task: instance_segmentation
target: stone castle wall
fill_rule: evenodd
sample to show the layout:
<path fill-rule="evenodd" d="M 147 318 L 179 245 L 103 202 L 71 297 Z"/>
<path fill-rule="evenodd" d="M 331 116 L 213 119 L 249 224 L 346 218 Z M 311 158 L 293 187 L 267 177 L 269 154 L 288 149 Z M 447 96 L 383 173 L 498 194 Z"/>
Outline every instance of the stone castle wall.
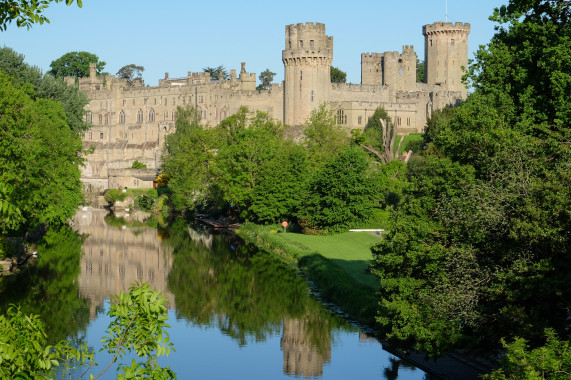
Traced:
<path fill-rule="evenodd" d="M 422 132 L 427 119 L 434 110 L 457 104 L 468 95 L 461 81 L 462 67 L 467 65 L 467 37 L 470 31 L 470 24 L 438 22 L 424 27 L 426 83 L 416 83 L 416 53 L 413 46 L 405 45 L 401 52 L 365 53 L 361 54 L 362 72 L 362 84 L 331 84 L 330 79 L 330 68 L 333 58 L 333 37 L 325 35 L 325 24 L 318 23 L 292 24 L 285 27 L 285 48 L 282 53 L 284 68 L 284 83 L 271 85 L 271 90 L 256 91 L 256 74 L 247 72 L 243 62 L 239 73 L 231 69 L 229 79 L 211 78 L 209 73 L 190 73 L 184 78 L 170 78 L 168 72 L 157 86 L 145 87 L 143 81 L 130 88 L 124 80 L 111 76 L 97 77 L 93 65 L 89 78 L 79 78 L 80 89 L 86 92 L 91 100 L 86 109 L 86 119 L 94 125 L 84 136 L 84 145 L 95 149 L 89 154 L 83 172 L 84 186 L 93 192 L 115 187 L 110 182 L 109 170 L 129 168 L 135 160 L 145 163 L 150 170 L 160 168 L 160 158 L 166 135 L 173 132 L 177 106 L 193 106 L 200 112 L 202 125 L 212 126 L 238 111 L 241 106 L 266 112 L 272 117 L 292 126 L 303 125 L 312 111 L 326 102 L 339 122 L 348 132 L 355 128 L 363 129 L 376 108 L 383 105 L 401 133 Z"/>

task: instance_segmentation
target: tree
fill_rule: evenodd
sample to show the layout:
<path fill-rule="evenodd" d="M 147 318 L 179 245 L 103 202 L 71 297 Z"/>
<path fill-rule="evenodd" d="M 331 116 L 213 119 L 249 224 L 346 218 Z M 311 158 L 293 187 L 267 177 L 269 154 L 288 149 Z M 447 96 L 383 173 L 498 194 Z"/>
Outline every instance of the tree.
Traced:
<path fill-rule="evenodd" d="M 324 162 L 334 156 L 348 145 L 349 140 L 347 134 L 337 123 L 332 111 L 328 110 L 326 105 L 322 104 L 310 114 L 303 131 L 303 143 L 307 148 L 310 161 L 315 168 L 320 166 Z"/>
<path fill-rule="evenodd" d="M 133 359 L 130 365 L 120 364 L 117 369 L 119 379 L 143 378 L 164 379 L 176 379 L 176 375 L 169 367 L 163 368 L 157 364 L 157 357 L 167 355 L 174 349 L 169 341 L 166 321 L 168 317 L 165 298 L 160 292 L 151 290 L 149 284 L 132 284 L 128 292 L 114 296 L 108 313 L 112 320 L 107 331 L 107 336 L 103 338 L 104 349 L 111 354 L 115 354 L 108 366 L 95 376 L 91 375 L 90 378 L 96 379 L 108 370 L 111 365 L 126 354 L 134 351 L 142 363 Z M 48 345 L 44 326 L 37 315 L 25 315 L 15 306 L 9 308 L 6 315 L 0 315 L 0 373 L 3 378 L 56 378 L 52 368 L 63 366 L 63 377 L 71 369 L 86 367 L 91 368 L 94 364 L 94 357 L 85 344 L 77 348 L 72 346 L 68 340 L 61 341 L 54 345 Z"/>
<path fill-rule="evenodd" d="M 416 67 L 416 82 L 425 82 L 425 62 L 418 59 L 417 58 Z"/>
<path fill-rule="evenodd" d="M 50 66 L 51 70 L 47 72 L 57 77 L 64 77 L 71 76 L 79 78 L 84 77 L 89 77 L 90 73 L 90 63 L 96 63 L 96 74 L 100 76 L 106 64 L 104 61 L 100 61 L 97 55 L 87 52 L 70 52 L 65 54 L 61 57 L 51 62 Z"/>
<path fill-rule="evenodd" d="M 12 193 L 12 201 L 20 210 L 23 217 L 18 225 L 12 227 L 35 225 L 39 223 L 56 224 L 65 223 L 74 213 L 82 198 L 79 166 L 82 162 L 81 154 L 82 144 L 79 135 L 68 126 L 65 113 L 61 105 L 49 99 L 32 99 L 29 94 L 30 88 L 16 86 L 9 77 L 0 72 L 0 112 L 3 116 L 0 120 L 0 135 L 3 143 L 0 149 L 0 181 L 18 190 Z"/>
<path fill-rule="evenodd" d="M 365 153 L 359 147 L 347 147 L 325 163 L 319 172 L 310 180 L 308 194 L 299 215 L 303 225 L 313 228 L 330 232 L 337 232 L 356 224 L 367 220 L 371 217 L 373 194 L 374 196 L 373 184 L 367 175 L 369 164 Z"/>
<path fill-rule="evenodd" d="M 128 64 L 130 65 L 123 66 L 116 74 L 118 77 L 126 80 L 129 86 L 134 87 L 137 81 L 142 86 L 142 73 L 144 70 L 144 66 L 138 66 L 134 64 Z"/>
<path fill-rule="evenodd" d="M 271 88 L 271 84 L 276 73 L 271 72 L 269 69 L 264 70 L 266 71 L 261 72 L 259 78 L 261 83 L 255 88 L 259 91 L 264 90 L 270 90 Z"/>
<path fill-rule="evenodd" d="M 331 66 L 330 71 L 330 78 L 332 83 L 346 83 L 346 73 L 339 69 L 335 67 Z"/>
<path fill-rule="evenodd" d="M 5 31 L 7 27 L 12 21 L 16 20 L 17 27 L 25 27 L 29 30 L 33 24 L 38 23 L 43 24 L 45 21 L 49 23 L 49 19 L 41 13 L 53 2 L 58 3 L 64 0 L 8 0 L 0 3 L 0 31 Z M 65 1 L 68 6 L 74 3 L 74 0 L 65 0 Z M 82 8 L 82 0 L 76 0 L 78 7 Z"/>
<path fill-rule="evenodd" d="M 227 71 L 224 67 L 225 66 L 221 65 L 217 67 L 207 67 L 203 68 L 203 72 L 207 72 L 210 73 L 210 76 L 212 80 L 227 80 L 229 79 L 229 75 Z"/>

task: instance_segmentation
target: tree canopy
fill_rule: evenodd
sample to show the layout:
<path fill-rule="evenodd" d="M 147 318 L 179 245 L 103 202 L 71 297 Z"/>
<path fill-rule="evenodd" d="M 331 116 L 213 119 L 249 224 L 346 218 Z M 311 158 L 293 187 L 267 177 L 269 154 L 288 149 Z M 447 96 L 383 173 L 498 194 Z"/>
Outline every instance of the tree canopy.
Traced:
<path fill-rule="evenodd" d="M 51 3 L 58 3 L 64 1 L 62 0 L 8 0 L 0 2 L 0 31 L 4 31 L 11 22 L 15 20 L 18 27 L 25 27 L 29 30 L 33 24 L 38 23 L 43 24 L 45 21 L 49 23 L 49 19 L 42 13 L 50 6 Z M 82 0 L 65 0 L 67 6 L 69 6 L 75 2 L 81 9 L 82 5 Z"/>
<path fill-rule="evenodd" d="M 142 72 L 144 71 L 144 67 L 133 64 L 128 64 L 130 65 L 123 66 L 116 74 L 118 77 L 126 80 L 128 85 L 132 87 L 138 82 L 138 83 L 142 84 Z"/>
<path fill-rule="evenodd" d="M 56 77 L 64 77 L 71 76 L 79 78 L 85 77 L 89 77 L 90 73 L 90 63 L 96 63 L 96 74 L 100 76 L 107 62 L 103 61 L 100 61 L 98 56 L 92 53 L 86 52 L 75 52 L 69 52 L 57 59 L 51 62 L 49 73 Z"/>
<path fill-rule="evenodd" d="M 259 79 L 261 83 L 255 88 L 259 91 L 264 90 L 270 90 L 271 88 L 271 84 L 276 73 L 271 72 L 269 69 L 267 69 L 260 73 L 259 78 Z"/>
<path fill-rule="evenodd" d="M 392 217 L 388 235 L 373 251 L 376 261 L 373 271 L 380 279 L 380 305 L 378 319 L 389 340 L 397 345 L 439 355 L 457 346 L 487 352 L 500 348 L 500 338 L 520 344 L 516 337 L 525 339 L 532 348 L 546 343 L 544 330 L 549 329 L 565 335 L 566 319 L 571 309 L 571 295 L 568 285 L 571 281 L 570 237 L 567 232 L 571 221 L 571 148 L 569 144 L 569 117 L 571 85 L 569 7 L 566 1 L 537 1 L 511 0 L 508 5 L 495 10 L 492 19 L 499 23 L 497 32 L 488 45 L 479 49 L 467 77 L 475 90 L 460 107 L 435 112 L 427 124 L 424 156 L 409 162 L 402 197 Z"/>
<path fill-rule="evenodd" d="M 203 72 L 207 72 L 210 73 L 211 80 L 217 80 L 221 79 L 223 80 L 227 80 L 229 79 L 229 75 L 227 69 L 222 65 L 221 65 L 217 67 L 207 67 L 203 68 Z"/>
<path fill-rule="evenodd" d="M 330 71 L 330 78 L 332 83 L 345 83 L 346 81 L 346 72 L 343 71 L 335 67 L 331 66 Z"/>

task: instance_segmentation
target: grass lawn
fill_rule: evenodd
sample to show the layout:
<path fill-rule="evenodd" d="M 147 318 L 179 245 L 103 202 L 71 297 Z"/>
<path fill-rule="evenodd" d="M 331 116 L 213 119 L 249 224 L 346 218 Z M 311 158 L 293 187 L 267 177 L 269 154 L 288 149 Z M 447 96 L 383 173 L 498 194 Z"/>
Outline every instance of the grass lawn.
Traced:
<path fill-rule="evenodd" d="M 306 235 L 295 233 L 280 233 L 278 236 L 291 244 L 303 249 L 309 254 L 316 252 L 338 264 L 343 268 L 354 278 L 361 283 L 375 289 L 378 287 L 378 281 L 373 275 L 365 272 L 369 264 L 372 259 L 372 255 L 370 250 L 371 246 L 379 242 L 380 236 L 367 232 L 348 232 L 339 234 L 322 236 L 318 235 Z"/>
<path fill-rule="evenodd" d="M 422 134 L 418 133 L 410 133 L 412 134 L 405 135 L 403 141 L 401 145 L 401 149 L 399 153 L 399 157 L 404 151 L 406 146 L 409 141 L 419 141 L 423 139 Z M 398 148 L 399 140 L 401 136 L 402 135 L 397 135 L 396 140 L 395 138 L 394 152 Z"/>

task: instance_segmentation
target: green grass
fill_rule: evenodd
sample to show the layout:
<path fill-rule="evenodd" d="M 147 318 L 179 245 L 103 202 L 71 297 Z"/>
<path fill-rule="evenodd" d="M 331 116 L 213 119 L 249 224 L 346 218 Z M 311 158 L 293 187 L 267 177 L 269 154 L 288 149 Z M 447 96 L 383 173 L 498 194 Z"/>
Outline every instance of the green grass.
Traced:
<path fill-rule="evenodd" d="M 403 141 L 401 145 L 401 149 L 399 153 L 399 157 L 404 151 L 406 146 L 409 141 L 420 141 L 423 139 L 422 134 L 418 133 L 410 133 L 412 134 L 405 135 Z M 395 140 L 394 150 L 395 152 L 398 147 L 399 141 L 401 135 L 397 135 L 397 137 Z"/>
<path fill-rule="evenodd" d="M 291 233 L 279 234 L 280 238 L 285 240 L 300 247 L 305 247 L 308 254 L 317 252 L 324 257 L 329 259 L 344 269 L 357 281 L 372 288 L 378 287 L 378 282 L 374 276 L 366 272 L 370 262 L 373 258 L 370 250 L 371 246 L 379 242 L 379 236 L 366 232 L 347 232 L 334 235 L 305 235 L 297 233 Z"/>
<path fill-rule="evenodd" d="M 288 261 L 296 261 L 303 257 L 317 253 L 343 268 L 350 276 L 360 283 L 374 289 L 379 285 L 375 277 L 366 271 L 372 259 L 371 246 L 379 242 L 380 236 L 366 232 L 349 232 L 332 235 L 306 235 L 298 233 L 276 233 L 283 230 L 279 226 L 263 226 L 249 223 L 243 225 L 238 232 L 245 240 L 256 245 L 261 248 L 278 254 Z"/>

